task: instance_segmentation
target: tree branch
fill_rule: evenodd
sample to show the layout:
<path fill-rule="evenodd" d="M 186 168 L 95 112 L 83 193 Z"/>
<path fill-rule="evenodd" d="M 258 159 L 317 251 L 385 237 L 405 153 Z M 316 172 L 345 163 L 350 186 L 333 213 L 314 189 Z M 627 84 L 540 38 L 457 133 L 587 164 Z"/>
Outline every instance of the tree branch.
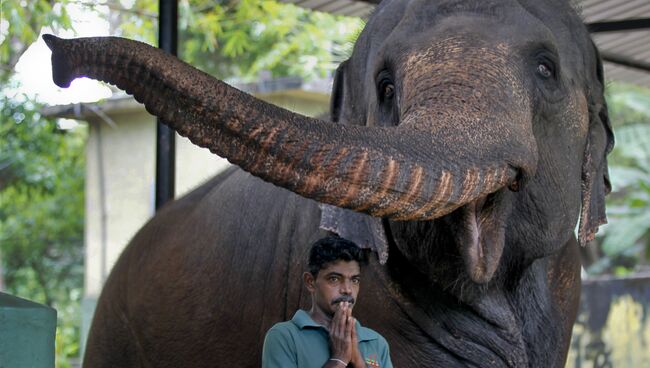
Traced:
<path fill-rule="evenodd" d="M 49 292 L 49 288 L 47 286 L 47 282 L 44 273 L 40 264 L 34 260 L 30 260 L 30 265 L 35 272 L 37 281 L 41 287 L 43 292 L 45 296 L 45 304 L 52 307 L 53 303 L 52 297 Z"/>

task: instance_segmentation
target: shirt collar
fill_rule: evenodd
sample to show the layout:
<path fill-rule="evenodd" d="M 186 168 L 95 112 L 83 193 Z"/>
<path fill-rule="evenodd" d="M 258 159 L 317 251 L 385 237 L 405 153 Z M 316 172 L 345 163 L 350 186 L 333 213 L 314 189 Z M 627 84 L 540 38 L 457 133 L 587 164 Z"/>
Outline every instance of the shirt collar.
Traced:
<path fill-rule="evenodd" d="M 297 310 L 292 319 L 292 322 L 298 326 L 301 330 L 307 327 L 324 328 L 324 326 L 320 325 L 314 321 L 306 311 L 301 309 Z"/>
<path fill-rule="evenodd" d="M 294 315 L 291 321 L 297 326 L 301 329 L 310 328 L 319 328 L 328 331 L 325 327 L 315 322 L 305 310 L 299 309 Z M 358 320 L 356 322 L 356 329 L 359 341 L 367 341 L 374 340 L 378 339 L 378 334 L 372 330 L 367 328 L 362 327 Z"/>

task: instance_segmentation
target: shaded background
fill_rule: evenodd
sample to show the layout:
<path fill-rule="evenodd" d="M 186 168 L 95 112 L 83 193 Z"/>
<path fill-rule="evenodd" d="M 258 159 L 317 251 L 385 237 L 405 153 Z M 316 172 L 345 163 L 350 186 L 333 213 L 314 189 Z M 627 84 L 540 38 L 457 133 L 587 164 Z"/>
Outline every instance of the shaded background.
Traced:
<path fill-rule="evenodd" d="M 113 263 L 134 232 L 153 215 L 155 120 L 134 100 L 97 82 L 77 80 L 69 90 L 59 90 L 49 79 L 49 53 L 38 36 L 44 32 L 65 36 L 118 35 L 157 44 L 158 0 L 110 0 L 105 2 L 29 0 L 1 2 L 0 31 L 0 221 L 0 290 L 55 307 L 59 311 L 56 349 L 58 367 L 77 366 L 96 298 Z M 580 316 L 576 324 L 568 366 L 601 367 L 650 366 L 650 328 L 646 319 L 650 295 L 648 252 L 650 245 L 650 90 L 650 74 L 607 62 L 608 102 L 617 144 L 609 159 L 614 192 L 608 198 L 609 225 L 602 227 L 597 241 L 583 251 L 584 283 Z M 197 67 L 266 100 L 309 115 L 326 112 L 333 69 L 348 56 L 372 4 L 349 0 L 297 1 L 301 4 L 362 18 L 334 15 L 271 1 L 231 1 L 201 0 L 179 2 L 179 57 Z M 177 137 L 176 194 L 180 196 L 228 164 Z M 595 39 L 609 57 L 621 56 L 642 65 L 650 60 L 650 30 L 597 33 Z M 579 2 L 589 23 L 650 18 L 650 4 L 646 1 L 586 0 Z"/>

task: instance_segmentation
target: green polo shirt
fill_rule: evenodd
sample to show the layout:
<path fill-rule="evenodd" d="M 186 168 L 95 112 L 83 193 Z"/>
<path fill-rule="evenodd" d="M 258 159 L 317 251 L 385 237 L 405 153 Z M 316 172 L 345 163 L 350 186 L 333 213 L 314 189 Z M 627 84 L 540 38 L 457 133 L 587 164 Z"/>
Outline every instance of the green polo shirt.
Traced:
<path fill-rule="evenodd" d="M 275 324 L 267 333 L 264 342 L 262 357 L 262 368 L 320 368 L 330 359 L 329 338 L 328 331 L 322 326 L 313 321 L 307 312 L 298 309 L 292 320 Z M 360 351 L 366 362 L 367 367 L 374 368 L 392 368 L 387 341 L 380 334 L 368 328 L 362 327 L 357 320 L 356 328 Z"/>

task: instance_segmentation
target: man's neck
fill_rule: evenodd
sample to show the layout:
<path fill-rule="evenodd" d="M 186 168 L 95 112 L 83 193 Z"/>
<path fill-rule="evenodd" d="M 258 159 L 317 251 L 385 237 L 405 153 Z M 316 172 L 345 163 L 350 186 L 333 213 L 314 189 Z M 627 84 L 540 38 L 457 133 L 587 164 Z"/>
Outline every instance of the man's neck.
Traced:
<path fill-rule="evenodd" d="M 332 318 L 333 317 L 328 315 L 321 310 L 312 306 L 308 313 L 312 320 L 318 324 L 328 329 Z"/>

